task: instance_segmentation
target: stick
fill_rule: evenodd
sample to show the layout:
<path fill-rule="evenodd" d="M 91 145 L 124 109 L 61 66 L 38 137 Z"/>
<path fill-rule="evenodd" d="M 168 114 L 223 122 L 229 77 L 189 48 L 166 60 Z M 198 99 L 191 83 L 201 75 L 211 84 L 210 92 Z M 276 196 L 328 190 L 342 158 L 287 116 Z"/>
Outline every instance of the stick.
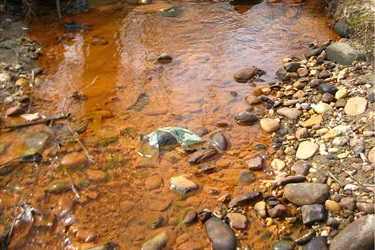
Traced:
<path fill-rule="evenodd" d="M 66 175 L 67 175 L 70 181 L 71 186 L 72 190 L 75 195 L 77 200 L 81 199 L 80 198 L 80 196 L 76 188 L 75 187 L 73 180 L 70 174 L 66 169 L 64 166 L 64 169 Z"/>
<path fill-rule="evenodd" d="M 72 115 L 69 113 L 66 115 L 65 115 L 54 117 L 47 118 L 37 121 L 29 123 L 22 124 L 9 126 L 5 126 L 4 129 L 8 129 L 12 130 L 25 127 L 41 124 L 50 123 L 57 120 L 66 119 L 70 117 Z"/>
<path fill-rule="evenodd" d="M 93 161 L 93 157 L 91 156 L 89 152 L 85 147 L 81 141 L 80 142 L 79 136 L 71 127 L 68 121 L 66 124 L 71 133 L 75 139 L 80 145 L 84 151 L 89 161 Z"/>

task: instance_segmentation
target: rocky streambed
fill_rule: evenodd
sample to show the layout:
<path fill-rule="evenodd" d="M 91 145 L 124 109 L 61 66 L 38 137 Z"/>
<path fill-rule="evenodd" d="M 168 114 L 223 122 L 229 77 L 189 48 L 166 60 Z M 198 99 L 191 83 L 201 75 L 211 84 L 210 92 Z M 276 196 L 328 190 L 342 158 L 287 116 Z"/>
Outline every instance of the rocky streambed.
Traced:
<path fill-rule="evenodd" d="M 261 153 L 243 161 L 250 171 L 240 177 L 251 182 L 251 172 L 268 170 L 275 178 L 271 181 L 264 181 L 258 190 L 237 194 L 229 194 L 218 199 L 218 209 L 214 211 L 205 210 L 187 213 L 184 222 L 189 225 L 197 217 L 204 223 L 207 235 L 214 249 L 246 249 L 246 242 L 236 243 L 236 237 L 231 228 L 236 232 L 247 229 L 251 220 L 251 211 L 263 219 L 268 230 L 277 235 L 280 240 L 273 243 L 272 249 L 367 249 L 373 249 L 374 233 L 374 219 L 373 174 L 375 157 L 374 140 L 374 98 L 372 66 L 363 61 L 356 61 L 364 57 L 346 42 L 328 43 L 321 45 L 313 45 L 305 55 L 306 59 L 290 58 L 283 58 L 283 65 L 277 73 L 281 81 L 269 83 L 269 87 L 256 88 L 246 99 L 250 106 L 248 110 L 239 112 L 234 117 L 240 125 L 259 126 L 271 136 L 273 143 L 266 155 Z M 197 184 L 183 176 L 171 179 L 170 186 L 184 193 L 198 188 Z M 255 82 L 256 67 L 242 69 L 234 75 L 238 82 Z M 194 153 L 203 157 L 207 156 L 207 150 Z M 226 170 L 218 170 L 223 178 Z"/>
<path fill-rule="evenodd" d="M 168 183 L 170 189 L 184 196 L 194 197 L 204 183 L 197 183 L 202 175 L 218 181 L 235 180 L 245 186 L 256 181 L 258 173 L 264 173 L 268 178 L 258 179 L 260 185 L 252 190 L 229 192 L 218 196 L 216 209 L 212 210 L 190 207 L 184 211 L 181 221 L 184 226 L 203 228 L 213 249 L 250 249 L 248 231 L 252 229 L 252 221 L 256 218 L 263 221 L 264 231 L 256 240 L 258 246 L 269 239 L 273 239 L 270 249 L 373 249 L 374 235 L 374 167 L 375 159 L 374 138 L 374 78 L 372 66 L 363 61 L 363 56 L 346 41 L 312 44 L 304 56 L 283 58 L 281 67 L 276 73 L 278 79 L 267 86 L 257 87 L 264 72 L 256 67 L 244 68 L 234 74 L 234 79 L 240 84 L 248 84 L 255 89 L 245 100 L 249 105 L 248 110 L 239 110 L 231 119 L 239 126 L 260 126 L 270 137 L 272 145 L 256 144 L 253 148 L 260 152 L 251 157 L 244 153 L 239 166 L 210 162 L 217 154 L 226 154 L 230 144 L 224 133 L 218 132 L 211 134 L 206 145 L 197 147 L 181 147 L 189 163 L 198 169 L 185 174 L 173 176 Z M 19 63 L 3 63 L 0 78 L 5 93 L 3 118 L 8 122 L 15 116 L 27 113 L 40 69 L 28 66 L 16 59 Z M 143 249 L 201 249 L 208 244 L 191 243 L 186 234 L 174 235 L 172 219 L 166 222 L 164 217 L 158 217 L 151 225 L 155 231 L 146 237 L 141 237 L 139 246 Z M 78 241 L 96 243 L 92 231 L 80 229 L 73 220 L 56 228 L 65 231 Z M 66 152 L 60 163 L 66 167 L 88 164 L 87 155 L 82 152 Z M 25 45 L 16 53 L 4 45 L 5 49 L 17 55 L 30 53 L 35 58 L 40 52 L 36 42 L 24 39 L 19 41 Z M 51 193 L 60 193 L 70 189 L 73 181 L 65 178 L 63 182 L 51 182 L 47 191 Z M 54 214 L 60 218 L 73 209 L 73 202 L 60 198 Z M 162 181 L 154 175 L 147 178 L 145 185 L 149 191 L 161 185 Z M 89 175 L 98 181 L 105 180 L 105 176 L 100 170 L 90 170 Z M 94 249 L 92 245 L 81 243 L 76 248 Z M 229 124 L 219 121 L 215 126 L 219 129 Z M 109 243 L 101 247 L 117 248 L 116 244 Z M 213 188 L 207 191 L 216 196 L 217 189 Z M 82 199 L 96 199 L 92 193 Z M 20 240 L 24 240 L 29 230 L 25 235 L 15 236 Z M 192 131 L 203 136 L 203 131 Z M 38 221 L 39 226 L 50 227 Z M 169 207 L 170 203 L 158 205 Z M 3 177 L 4 184 L 10 181 Z M 21 218 L 30 223 L 30 218 Z M 44 196 L 38 193 L 37 198 Z M 116 182 L 110 185 L 120 185 Z"/>

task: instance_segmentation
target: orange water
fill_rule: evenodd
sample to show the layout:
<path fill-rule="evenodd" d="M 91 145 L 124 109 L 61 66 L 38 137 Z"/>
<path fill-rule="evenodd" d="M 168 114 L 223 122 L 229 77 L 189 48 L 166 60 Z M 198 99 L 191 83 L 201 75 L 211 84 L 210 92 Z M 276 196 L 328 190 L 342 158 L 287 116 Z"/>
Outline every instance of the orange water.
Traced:
<path fill-rule="evenodd" d="M 274 73 L 281 65 L 282 57 L 303 55 L 309 42 L 316 41 L 322 42 L 338 38 L 328 27 L 324 9 L 316 7 L 312 0 L 301 4 L 289 2 L 269 3 L 265 1 L 256 5 L 232 6 L 225 2 L 187 1 L 156 1 L 152 4 L 138 6 L 123 4 L 116 4 L 89 11 L 88 13 L 65 17 L 64 21 L 84 22 L 88 29 L 73 33 L 66 33 L 51 14 L 42 16 L 31 25 L 29 35 L 42 43 L 45 55 L 37 61 L 46 73 L 42 77 L 44 82 L 36 87 L 33 99 L 38 105 L 35 109 L 48 116 L 64 111 L 72 114 L 71 122 L 75 126 L 83 122 L 89 123 L 87 129 L 80 135 L 82 142 L 94 158 L 85 169 L 71 169 L 70 173 L 82 198 L 76 199 L 71 190 L 60 194 L 45 193 L 46 186 L 54 179 L 68 178 L 61 169 L 53 167 L 52 158 L 47 158 L 38 167 L 38 171 L 31 165 L 11 173 L 9 177 L 3 179 L 3 193 L 14 195 L 16 199 L 30 202 L 43 213 L 28 236 L 25 249 L 64 248 L 82 245 L 82 241 L 62 225 L 62 219 L 53 219 L 53 212 L 58 199 L 65 198 L 74 202 L 68 215 L 77 221 L 76 225 L 95 235 L 94 242 L 99 244 L 111 241 L 119 244 L 122 249 L 139 249 L 143 241 L 155 233 L 151 225 L 160 215 L 165 218 L 159 230 L 167 230 L 171 239 L 172 249 L 181 249 L 182 243 L 202 249 L 211 247 L 200 223 L 187 227 L 179 223 L 183 213 L 189 206 L 197 210 L 205 208 L 213 210 L 220 204 L 218 198 L 228 193 L 232 195 L 260 188 L 263 179 L 273 179 L 266 173 L 261 172 L 256 173 L 259 180 L 248 186 L 237 185 L 235 179 L 228 178 L 223 180 L 214 175 L 193 176 L 198 166 L 187 164 L 186 157 L 175 150 L 161 153 L 157 168 L 138 168 L 136 148 L 139 135 L 147 134 L 161 127 L 182 126 L 194 131 L 203 127 L 210 132 L 221 130 L 230 142 L 230 149 L 212 158 L 209 163 L 216 165 L 218 169 L 245 169 L 244 160 L 259 152 L 253 148 L 258 142 L 270 145 L 269 136 L 260 131 L 259 125 L 247 126 L 238 126 L 233 118 L 235 113 L 246 110 L 248 106 L 243 99 L 257 86 L 267 86 L 269 82 L 274 81 Z M 248 245 L 255 249 L 267 248 L 276 239 L 283 237 L 276 226 L 267 228 L 251 209 L 245 212 L 250 221 L 248 230 L 237 232 L 243 249 Z M 69 133 L 63 121 L 51 128 L 53 134 L 52 145 L 63 145 L 62 149 L 51 155 L 60 160 L 68 152 L 82 149 L 79 145 L 66 138 Z M 200 185 L 200 190 L 184 197 L 169 189 L 169 178 L 183 174 L 191 174 L 191 178 Z M 233 75 L 237 70 L 254 65 L 266 71 L 263 80 L 250 85 L 234 82 Z M 152 175 L 160 175 L 163 181 L 159 189 L 146 190 L 145 181 Z M 182 11 L 179 17 L 167 17 L 160 15 L 159 9 L 173 6 L 179 6 Z M 93 182 L 87 177 L 90 170 L 104 171 L 106 178 Z M 170 64 L 158 64 L 155 59 L 162 53 L 168 53 L 174 58 Z M 129 109 L 136 101 L 140 93 L 147 93 L 147 101 L 138 109 Z M 214 125 L 218 122 L 225 122 L 229 125 L 223 128 Z M 76 90 L 81 98 L 69 98 Z M 100 110 L 113 115 L 106 118 Z M 212 189 L 218 190 L 218 194 L 211 194 Z"/>

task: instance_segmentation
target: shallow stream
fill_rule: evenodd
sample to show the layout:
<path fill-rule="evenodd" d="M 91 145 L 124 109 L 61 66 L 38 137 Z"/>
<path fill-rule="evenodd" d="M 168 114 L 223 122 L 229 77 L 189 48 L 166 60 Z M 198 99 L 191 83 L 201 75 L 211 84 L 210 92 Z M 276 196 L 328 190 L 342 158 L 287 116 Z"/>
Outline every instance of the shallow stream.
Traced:
<path fill-rule="evenodd" d="M 24 249 L 83 249 L 91 244 L 118 243 L 121 249 L 140 249 L 143 242 L 160 231 L 166 231 L 169 237 L 167 248 L 178 249 L 185 247 L 210 248 L 210 243 L 201 224 L 183 225 L 181 221 L 187 208 L 215 210 L 222 203 L 217 200 L 227 194 L 234 195 L 245 191 L 262 190 L 274 177 L 269 169 L 255 172 L 257 180 L 249 184 L 238 182 L 238 176 L 246 167 L 245 160 L 258 153 L 254 145 L 263 144 L 269 148 L 260 152 L 267 157 L 271 144 L 267 134 L 260 130 L 259 125 L 241 126 L 233 119 L 234 114 L 249 109 L 245 99 L 255 88 L 265 86 L 274 81 L 276 70 L 282 66 L 282 58 L 289 56 L 301 57 L 307 49 L 307 44 L 314 41 L 323 42 L 329 39 L 337 40 L 337 35 L 329 28 L 325 10 L 311 1 L 304 3 L 283 2 L 271 3 L 265 1 L 252 5 L 231 5 L 226 2 L 192 1 L 157 1 L 148 5 L 113 4 L 93 9 L 87 13 L 64 17 L 64 22 L 84 23 L 86 29 L 66 34 L 64 27 L 60 26 L 52 9 L 40 10 L 39 18 L 29 26 L 29 36 L 42 44 L 44 55 L 37 60 L 44 73 L 32 94 L 33 110 L 47 116 L 71 113 L 69 123 L 73 130 L 78 131 L 80 140 L 93 160 L 87 160 L 81 146 L 66 125 L 67 121 L 56 121 L 51 127 L 40 125 L 0 135 L 3 144 L 9 145 L 2 159 L 9 160 L 25 153 L 24 138 L 41 134 L 43 162 L 37 164 L 23 163 L 2 179 L 2 205 L 10 223 L 12 210 L 6 208 L 21 201 L 27 201 L 42 214 L 36 217 L 33 226 L 25 239 Z M 179 147 L 161 150 L 157 164 L 145 164 L 137 153 L 140 135 L 147 135 L 160 127 L 182 126 L 200 135 L 207 141 L 213 132 L 221 131 L 229 142 L 229 149 L 218 154 L 205 163 L 215 165 L 214 173 L 197 174 L 198 166 L 187 163 L 187 155 L 179 153 Z M 248 229 L 236 233 L 241 249 L 268 249 L 272 243 L 283 236 L 282 226 L 267 227 L 254 211 L 244 211 L 249 220 Z M 200 186 L 197 191 L 182 195 L 169 189 L 170 177 L 187 174 Z M 239 70 L 251 66 L 263 69 L 267 73 L 252 83 L 237 83 L 232 76 Z M 66 188 L 55 192 L 49 186 L 56 180 L 74 183 L 75 189 Z M 84 154 L 84 158 L 78 166 L 64 167 L 60 163 L 66 155 L 76 160 Z M 172 56 L 173 62 L 162 64 L 155 60 L 162 52 Z M 172 7 L 179 12 L 177 16 L 164 15 L 159 9 Z M 44 132 L 50 134 L 46 143 L 43 138 Z M 78 157 L 72 156 L 74 151 L 83 152 Z M 260 109 L 256 112 L 265 113 L 266 109 Z M 17 144 L 14 139 L 16 135 L 19 139 Z"/>

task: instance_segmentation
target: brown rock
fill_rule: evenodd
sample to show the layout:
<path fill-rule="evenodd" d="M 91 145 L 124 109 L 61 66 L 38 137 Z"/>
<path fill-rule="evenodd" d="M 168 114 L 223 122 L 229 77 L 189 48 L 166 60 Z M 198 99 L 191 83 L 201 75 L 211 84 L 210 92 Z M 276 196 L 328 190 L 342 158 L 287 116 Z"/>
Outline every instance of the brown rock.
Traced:
<path fill-rule="evenodd" d="M 251 67 L 242 69 L 235 73 L 234 77 L 237 82 L 241 83 L 245 83 L 256 76 L 256 74 L 257 68 L 254 66 Z"/>
<path fill-rule="evenodd" d="M 364 113 L 367 107 L 367 101 L 365 98 L 361 97 L 353 97 L 348 100 L 345 106 L 344 110 L 347 115 L 352 116 L 358 115 Z"/>
<path fill-rule="evenodd" d="M 310 71 L 306 68 L 299 68 L 297 71 L 298 76 L 300 77 L 304 77 L 308 76 L 309 72 Z"/>
<path fill-rule="evenodd" d="M 61 160 L 61 164 L 67 167 L 85 166 L 88 162 L 86 154 L 83 152 L 73 152 L 64 156 Z"/>
<path fill-rule="evenodd" d="M 277 121 L 273 119 L 269 118 L 265 118 L 260 120 L 260 125 L 263 130 L 268 133 L 271 133 L 276 131 L 280 129 L 280 123 Z"/>
<path fill-rule="evenodd" d="M 303 122 L 300 122 L 300 126 L 301 124 L 302 126 L 307 128 L 311 127 L 315 125 L 320 125 L 321 123 L 323 118 L 322 115 L 312 115 L 309 119 Z"/>
<path fill-rule="evenodd" d="M 308 138 L 309 137 L 309 133 L 307 129 L 305 128 L 301 128 L 297 130 L 295 135 L 298 140 L 300 140 L 304 138 Z"/>

